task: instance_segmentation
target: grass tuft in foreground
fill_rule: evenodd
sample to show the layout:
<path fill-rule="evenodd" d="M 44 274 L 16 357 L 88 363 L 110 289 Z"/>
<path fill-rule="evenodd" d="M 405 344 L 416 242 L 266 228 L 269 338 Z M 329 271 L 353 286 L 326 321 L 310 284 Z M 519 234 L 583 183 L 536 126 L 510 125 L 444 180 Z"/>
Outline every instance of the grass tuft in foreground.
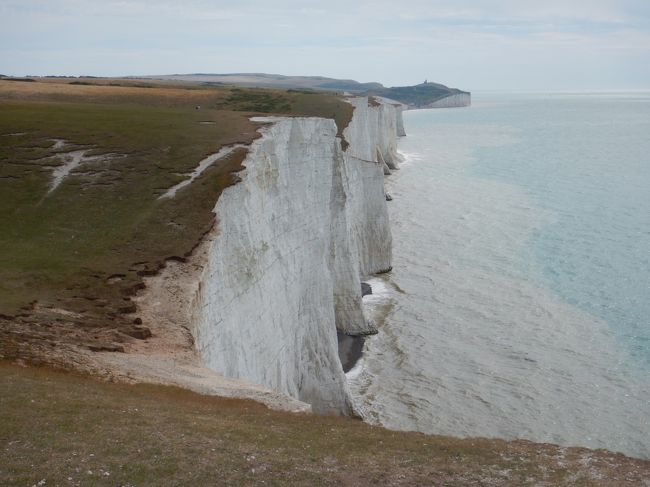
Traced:
<path fill-rule="evenodd" d="M 644 486 L 650 478 L 650 461 L 634 460 L 619 454 L 520 441 L 512 442 L 482 439 L 460 439 L 390 431 L 347 418 L 291 414 L 271 411 L 256 403 L 202 396 L 180 389 L 147 385 L 132 386 L 102 383 L 73 375 L 0 364 L 0 484 L 4 486 L 31 486 L 45 479 L 45 485 L 77 486 L 298 485 L 346 485 L 527 486 Z"/>

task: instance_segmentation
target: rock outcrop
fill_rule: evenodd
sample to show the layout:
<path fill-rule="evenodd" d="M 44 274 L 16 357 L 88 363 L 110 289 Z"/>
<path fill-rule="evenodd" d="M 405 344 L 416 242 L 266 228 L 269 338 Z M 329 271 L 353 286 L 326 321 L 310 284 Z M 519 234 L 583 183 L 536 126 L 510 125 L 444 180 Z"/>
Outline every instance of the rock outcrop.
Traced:
<path fill-rule="evenodd" d="M 453 94 L 437 100 L 421 108 L 447 108 L 462 107 L 466 107 L 471 105 L 471 93 L 459 93 L 457 94 Z"/>
<path fill-rule="evenodd" d="M 208 245 L 207 258 L 191 308 L 193 332 L 198 350 L 206 366 L 225 376 L 245 379 L 311 404 L 314 410 L 352 414 L 353 406 L 337 350 L 337 331 L 353 335 L 373 334 L 375 326 L 364 317 L 361 298 L 361 277 L 391 269 L 391 239 L 384 187 L 384 167 L 397 168 L 396 136 L 403 133 L 400 105 L 383 101 L 369 104 L 367 98 L 353 98 L 354 115 L 340 140 L 334 120 L 318 118 L 263 118 L 262 138 L 254 142 L 245 161 L 240 183 L 225 190 L 215 208 L 218 231 Z"/>

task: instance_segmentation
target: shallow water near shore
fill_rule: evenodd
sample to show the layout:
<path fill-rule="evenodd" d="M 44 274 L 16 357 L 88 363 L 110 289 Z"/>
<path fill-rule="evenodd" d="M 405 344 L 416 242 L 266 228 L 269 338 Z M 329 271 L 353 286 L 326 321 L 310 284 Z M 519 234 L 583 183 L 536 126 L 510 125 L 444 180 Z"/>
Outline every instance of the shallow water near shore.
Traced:
<path fill-rule="evenodd" d="M 399 143 L 407 162 L 387 180 L 387 189 L 395 199 L 389 205 L 394 244 L 392 273 L 378 278 L 387 291 L 364 304 L 375 314 L 381 308 L 380 333 L 366 340 L 363 357 L 347 377 L 365 419 L 392 428 L 461 436 L 516 438 L 613 450 L 640 457 L 650 457 L 650 210 L 650 93 L 621 93 L 617 94 L 475 95 L 472 108 L 412 111 L 404 114 L 408 136 Z"/>

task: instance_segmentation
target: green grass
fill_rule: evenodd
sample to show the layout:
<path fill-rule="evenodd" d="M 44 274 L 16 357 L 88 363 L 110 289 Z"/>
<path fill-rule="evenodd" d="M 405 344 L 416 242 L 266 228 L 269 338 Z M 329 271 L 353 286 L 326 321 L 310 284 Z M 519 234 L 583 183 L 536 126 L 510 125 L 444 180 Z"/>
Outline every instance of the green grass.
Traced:
<path fill-rule="evenodd" d="M 248 122 L 226 114 L 157 107 L 134 107 L 126 105 L 56 104 L 37 102 L 25 104 L 9 103 L 3 105 L 0 133 L 27 132 L 26 136 L 0 138 L 0 203 L 4 211 L 0 222 L 0 295 L 2 299 L 2 312 L 9 314 L 33 299 L 48 305 L 59 304 L 57 298 L 68 298 L 72 295 L 97 296 L 113 290 L 104 283 L 109 275 L 122 272 L 127 277 L 118 288 L 119 293 L 125 293 L 139 281 L 137 271 L 155 269 L 164 258 L 187 253 L 212 223 L 211 211 L 221 190 L 232 183 L 233 177 L 229 173 L 238 167 L 236 158 L 209 171 L 188 191 L 181 191 L 174 200 L 156 200 L 163 191 L 183 178 L 176 174 L 190 172 L 199 160 L 226 144 L 247 139 L 240 134 Z M 51 154 L 45 146 L 48 138 L 66 139 L 78 146 L 91 146 L 99 153 L 112 153 L 120 155 L 109 162 L 86 167 L 90 174 L 70 177 L 55 191 L 47 195 L 52 168 L 58 161 L 44 158 Z M 218 125 L 201 125 L 197 122 L 206 116 L 217 119 Z M 135 262 L 144 262 L 136 268 Z"/>
<path fill-rule="evenodd" d="M 48 324 L 42 310 L 52 306 L 83 313 L 79 327 L 119 327 L 130 296 L 141 284 L 143 274 L 155 272 L 168 257 L 185 257 L 214 223 L 212 210 L 222 190 L 235 182 L 246 151 L 241 149 L 215 164 L 191 185 L 179 191 L 174 199 L 157 199 L 165 190 L 184 179 L 200 160 L 227 144 L 249 143 L 257 136 L 256 127 L 248 118 L 256 113 L 282 110 L 287 115 L 334 117 L 342 130 L 351 117 L 352 108 L 337 97 L 326 94 L 311 95 L 274 90 L 252 90 L 159 84 L 119 83 L 92 80 L 78 84 L 55 82 L 14 83 L 0 80 L 0 284 L 0 316 Z M 93 149 L 91 154 L 114 154 L 107 161 L 83 165 L 48 195 L 53 168 L 61 163 L 54 156 L 53 139 L 64 139 L 70 144 L 61 151 L 83 148 Z M 109 283 L 109 276 L 124 276 L 119 283 Z M 33 303 L 38 303 L 41 315 L 36 316 Z"/>
<path fill-rule="evenodd" d="M 271 411 L 253 402 L 202 396 L 174 388 L 145 385 L 133 386 L 103 383 L 67 374 L 0 364 L 0 486 L 31 486 L 44 479 L 48 485 L 118 486 L 255 485 L 405 485 L 476 486 L 575 485 L 594 486 L 639 485 L 650 473 L 650 463 L 610 453 L 577 449 L 559 450 L 556 446 L 482 439 L 461 439 L 390 431 L 347 418 L 293 414 Z M 580 460 L 589 454 L 591 461 Z"/>
<path fill-rule="evenodd" d="M 257 90 L 245 90 L 237 88 L 232 90 L 231 95 L 225 100 L 224 104 L 232 104 L 236 110 L 267 113 L 280 112 L 288 112 L 292 109 L 288 98 L 281 93 L 271 93 L 267 91 Z"/>

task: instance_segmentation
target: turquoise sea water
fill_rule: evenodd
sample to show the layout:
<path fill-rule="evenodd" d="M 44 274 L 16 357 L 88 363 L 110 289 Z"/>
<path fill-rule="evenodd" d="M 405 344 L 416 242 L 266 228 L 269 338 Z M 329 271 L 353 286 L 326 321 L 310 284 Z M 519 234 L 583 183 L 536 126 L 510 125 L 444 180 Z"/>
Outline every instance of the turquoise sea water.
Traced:
<path fill-rule="evenodd" d="M 476 150 L 472 169 L 480 176 L 507 182 L 522 188 L 533 198 L 535 204 L 553 213 L 554 221 L 537 230 L 528 243 L 549 287 L 570 303 L 605 319 L 640 367 L 650 366 L 650 93 L 548 95 L 504 97 L 485 97 L 500 104 L 447 114 L 450 123 L 467 123 L 476 120 L 486 124 L 506 123 L 517 130 L 511 144 Z"/>
<path fill-rule="evenodd" d="M 374 282 L 392 307 L 377 337 L 367 341 L 364 358 L 349 377 L 368 420 L 394 428 L 466 436 L 521 437 L 541 441 L 606 448 L 644 457 L 650 456 L 650 93 L 596 93 L 588 94 L 475 94 L 471 108 L 411 111 L 405 114 L 407 136 L 399 143 L 407 161 L 386 183 L 395 200 L 389 205 L 394 237 L 394 270 L 391 276 Z"/>

